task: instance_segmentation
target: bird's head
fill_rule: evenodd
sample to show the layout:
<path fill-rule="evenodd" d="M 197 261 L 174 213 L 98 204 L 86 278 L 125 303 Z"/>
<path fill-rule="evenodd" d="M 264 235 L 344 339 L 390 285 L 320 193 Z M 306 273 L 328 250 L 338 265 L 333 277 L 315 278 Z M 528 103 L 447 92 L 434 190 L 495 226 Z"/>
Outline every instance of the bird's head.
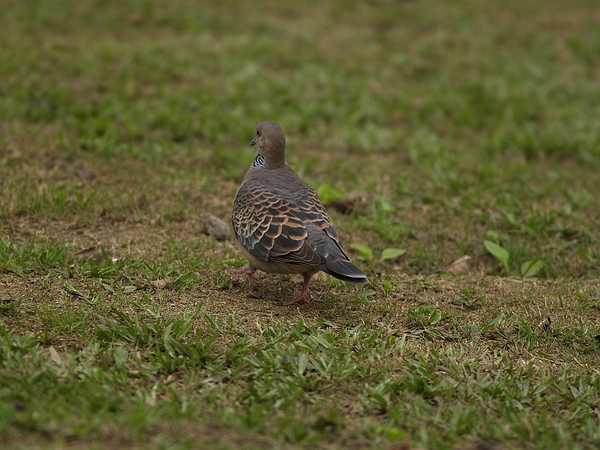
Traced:
<path fill-rule="evenodd" d="M 263 164 L 266 169 L 274 169 L 285 165 L 285 135 L 281 126 L 276 123 L 267 121 L 260 122 L 256 129 L 256 134 L 250 145 L 256 146 L 256 150 L 255 164 Z"/>

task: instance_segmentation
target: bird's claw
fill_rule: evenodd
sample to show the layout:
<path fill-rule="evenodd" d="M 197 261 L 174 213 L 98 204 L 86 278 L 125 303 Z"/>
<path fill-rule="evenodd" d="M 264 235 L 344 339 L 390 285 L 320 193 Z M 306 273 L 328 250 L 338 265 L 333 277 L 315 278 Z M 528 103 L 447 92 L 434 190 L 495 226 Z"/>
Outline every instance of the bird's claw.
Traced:
<path fill-rule="evenodd" d="M 296 304 L 306 304 L 311 303 L 311 298 L 307 295 L 303 295 L 301 294 L 300 296 L 293 298 L 287 299 L 283 301 L 283 305 L 287 305 L 285 306 Z"/>

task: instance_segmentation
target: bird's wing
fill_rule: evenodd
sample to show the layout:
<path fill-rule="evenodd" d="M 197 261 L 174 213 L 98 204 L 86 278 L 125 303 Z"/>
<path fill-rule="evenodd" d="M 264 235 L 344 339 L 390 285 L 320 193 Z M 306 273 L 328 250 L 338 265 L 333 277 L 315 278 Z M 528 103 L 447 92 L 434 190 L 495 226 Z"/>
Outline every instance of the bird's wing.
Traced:
<path fill-rule="evenodd" d="M 316 212 L 311 213 L 310 203 L 294 201 L 269 187 L 255 182 L 249 182 L 242 185 L 235 198 L 232 213 L 232 219 L 233 227 L 239 242 L 255 257 L 261 260 L 288 264 L 307 265 L 316 267 L 325 263 L 325 258 L 310 245 L 308 241 L 310 226 L 307 230 L 306 221 L 314 222 L 316 227 L 325 230 L 327 226 L 321 215 Z M 326 212 L 324 217 L 328 219 Z"/>

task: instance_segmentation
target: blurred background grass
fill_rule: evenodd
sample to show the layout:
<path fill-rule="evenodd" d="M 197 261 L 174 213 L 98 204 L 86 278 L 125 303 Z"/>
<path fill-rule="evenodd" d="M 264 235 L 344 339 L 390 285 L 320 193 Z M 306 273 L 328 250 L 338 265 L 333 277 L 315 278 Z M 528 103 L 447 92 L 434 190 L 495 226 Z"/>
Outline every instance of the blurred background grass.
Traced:
<path fill-rule="evenodd" d="M 151 222 L 158 217 L 186 220 L 210 209 L 223 217 L 252 154 L 245 148 L 258 121 L 278 121 L 288 133 L 288 162 L 330 200 L 342 196 L 358 202 L 358 214 L 348 220 L 348 228 L 365 230 L 347 238 L 376 247 L 406 247 L 409 251 L 401 270 L 417 273 L 436 269 L 464 254 L 478 254 L 486 237 L 509 249 L 516 265 L 538 256 L 545 258 L 545 276 L 582 276 L 598 269 L 600 164 L 600 20 L 595 1 L 469 1 L 443 2 L 430 0 L 281 3 L 269 1 L 255 3 L 174 1 L 3 1 L 0 22 L 0 144 L 4 164 L 0 170 L 5 233 L 15 233 L 18 214 L 62 219 L 74 214 L 94 223 L 107 216 Z"/>
<path fill-rule="evenodd" d="M 593 1 L 503 2 L 376 1 L 310 2 L 281 5 L 277 2 L 242 3 L 238 2 L 149 1 L 23 2 L 4 0 L 0 41 L 0 117 L 3 121 L 59 125 L 82 148 L 105 154 L 143 154 L 171 144 L 236 146 L 247 140 L 248 130 L 265 117 L 279 121 L 293 140 L 313 139 L 334 149 L 374 153 L 406 153 L 411 149 L 421 155 L 431 140 L 457 157 L 475 159 L 513 156 L 534 159 L 544 156 L 597 164 L 599 155 L 599 82 L 600 36 L 597 5 Z"/>

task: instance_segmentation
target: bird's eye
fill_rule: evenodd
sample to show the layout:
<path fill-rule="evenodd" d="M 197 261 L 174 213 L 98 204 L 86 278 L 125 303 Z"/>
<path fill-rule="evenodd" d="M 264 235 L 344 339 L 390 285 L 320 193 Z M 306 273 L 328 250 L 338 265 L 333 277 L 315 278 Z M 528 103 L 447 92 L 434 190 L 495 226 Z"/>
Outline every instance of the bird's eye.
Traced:
<path fill-rule="evenodd" d="M 256 135 L 259 136 L 262 134 L 262 131 L 258 129 L 256 131 Z"/>

